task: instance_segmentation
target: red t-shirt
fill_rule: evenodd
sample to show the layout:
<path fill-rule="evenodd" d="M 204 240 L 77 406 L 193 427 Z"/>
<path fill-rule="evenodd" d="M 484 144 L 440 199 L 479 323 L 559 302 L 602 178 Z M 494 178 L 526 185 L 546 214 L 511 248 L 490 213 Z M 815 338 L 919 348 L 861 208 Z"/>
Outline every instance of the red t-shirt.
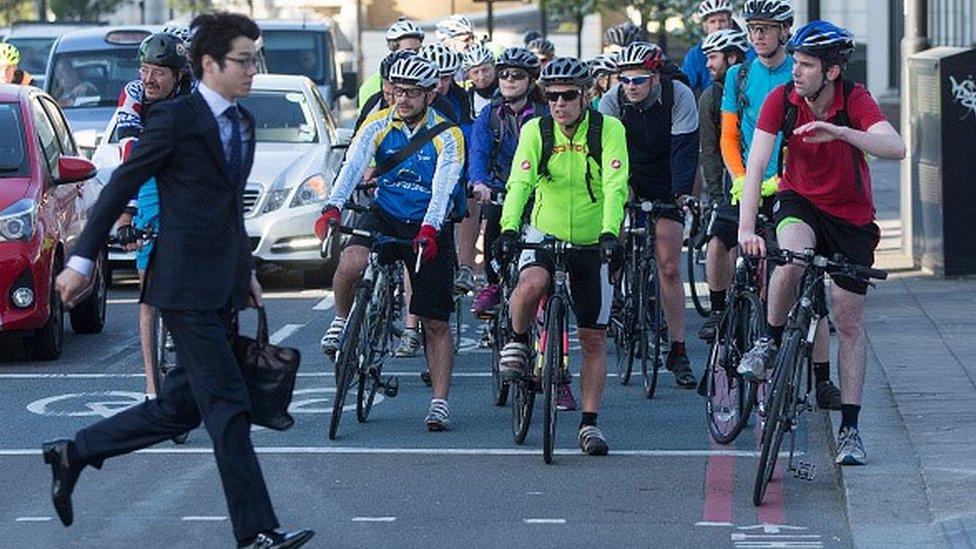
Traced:
<path fill-rule="evenodd" d="M 780 191 L 794 191 L 808 200 L 818 209 L 856 225 L 864 225 L 873 221 L 875 212 L 872 195 L 870 173 L 864 154 L 857 150 L 857 168 L 861 174 L 861 189 L 856 182 L 851 145 L 841 140 L 835 140 L 825 143 L 804 143 L 800 137 L 787 136 L 788 142 Z M 851 125 L 854 129 L 865 131 L 876 123 L 886 120 L 876 102 L 862 85 L 856 84 L 845 107 Z M 781 130 L 784 113 L 783 96 L 786 87 L 782 85 L 774 89 L 764 102 L 757 125 L 759 129 L 774 134 Z M 813 113 L 804 100 L 798 97 L 795 90 L 790 92 L 789 101 L 798 107 L 795 128 L 815 120 Z M 834 100 L 824 119 L 831 122 L 839 110 L 844 107 L 843 86 L 839 79 L 835 84 Z"/>

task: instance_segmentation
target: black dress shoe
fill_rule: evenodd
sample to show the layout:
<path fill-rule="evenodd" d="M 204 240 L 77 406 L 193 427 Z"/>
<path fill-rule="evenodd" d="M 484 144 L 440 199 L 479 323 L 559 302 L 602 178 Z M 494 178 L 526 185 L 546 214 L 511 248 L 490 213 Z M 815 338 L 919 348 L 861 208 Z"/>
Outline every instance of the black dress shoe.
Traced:
<path fill-rule="evenodd" d="M 254 541 L 248 544 L 240 545 L 238 547 L 246 547 L 254 549 L 292 549 L 300 547 L 309 541 L 314 535 L 314 531 L 310 529 L 305 529 L 292 532 L 285 532 L 271 531 L 258 534 Z"/>
<path fill-rule="evenodd" d="M 72 491 L 83 467 L 76 462 L 74 442 L 70 440 L 58 440 L 45 443 L 42 448 L 44 461 L 50 465 L 52 470 L 52 496 L 53 504 L 62 523 L 66 526 L 70 526 L 73 521 L 73 512 L 71 498 Z"/>

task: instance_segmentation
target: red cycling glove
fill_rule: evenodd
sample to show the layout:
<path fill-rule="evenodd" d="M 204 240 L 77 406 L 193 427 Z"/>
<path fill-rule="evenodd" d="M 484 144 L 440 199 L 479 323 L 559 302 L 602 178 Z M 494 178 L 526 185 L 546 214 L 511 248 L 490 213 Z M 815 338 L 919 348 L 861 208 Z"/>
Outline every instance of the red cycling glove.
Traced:
<path fill-rule="evenodd" d="M 334 206 L 327 206 L 322 212 L 320 216 L 316 221 L 314 225 L 314 233 L 319 239 L 324 241 L 327 236 L 330 229 L 330 221 L 335 219 L 337 227 L 341 221 L 341 213 L 339 209 Z"/>
<path fill-rule="evenodd" d="M 416 236 L 413 241 L 413 249 L 416 254 L 422 242 L 424 246 L 422 257 L 422 262 L 428 262 L 435 258 L 437 251 L 436 239 L 437 235 L 437 230 L 430 225 L 424 224 Z"/>

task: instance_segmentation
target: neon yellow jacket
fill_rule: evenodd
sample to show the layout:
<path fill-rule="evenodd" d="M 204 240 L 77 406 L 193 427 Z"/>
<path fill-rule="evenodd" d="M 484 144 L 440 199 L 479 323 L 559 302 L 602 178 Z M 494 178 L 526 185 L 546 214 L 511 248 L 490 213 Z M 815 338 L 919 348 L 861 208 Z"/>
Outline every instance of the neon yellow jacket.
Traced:
<path fill-rule="evenodd" d="M 554 124 L 554 147 L 548 163 L 549 177 L 539 176 L 537 172 L 542 150 L 542 140 L 538 118 L 528 121 L 522 130 L 511 168 L 501 220 L 501 230 L 520 230 L 523 209 L 534 192 L 535 201 L 530 220 L 532 226 L 561 240 L 583 245 L 597 243 L 601 233 L 619 234 L 628 193 L 629 162 L 624 127 L 618 119 L 604 114 L 602 133 L 602 165 L 598 166 L 586 153 L 586 136 L 591 115 L 588 111 L 571 140 Z M 586 181 L 586 162 L 590 162 L 592 199 Z"/>

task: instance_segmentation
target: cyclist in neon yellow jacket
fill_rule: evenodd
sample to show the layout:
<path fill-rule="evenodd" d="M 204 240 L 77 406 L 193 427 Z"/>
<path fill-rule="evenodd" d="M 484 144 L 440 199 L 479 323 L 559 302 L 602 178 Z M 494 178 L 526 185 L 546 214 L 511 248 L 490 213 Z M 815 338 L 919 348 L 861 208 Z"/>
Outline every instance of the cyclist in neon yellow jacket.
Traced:
<path fill-rule="evenodd" d="M 581 373 L 582 403 L 579 443 L 581 450 L 588 455 L 605 455 L 609 448 L 596 422 L 606 377 L 606 331 L 613 293 L 611 274 L 619 268 L 623 255 L 619 237 L 628 191 L 629 164 L 624 126 L 617 119 L 586 108 L 586 91 L 592 83 L 587 66 L 576 58 L 556 58 L 543 69 L 540 80 L 544 88 L 551 114 L 528 121 L 523 128 L 511 168 L 501 222 L 503 232 L 493 245 L 500 260 L 514 259 L 512 249 L 521 237 L 527 242 L 539 242 L 548 237 L 583 245 L 599 243 L 599 250 L 571 250 L 567 257 L 567 268 L 583 357 Z M 534 322 L 538 304 L 548 291 L 554 268 L 553 258 L 545 252 L 525 250 L 519 258 L 519 280 L 510 300 L 513 335 L 502 350 L 499 368 L 506 379 L 516 379 L 524 374 L 528 362 L 530 325 Z M 524 235 L 520 236 L 523 211 L 531 196 L 534 204 Z"/>

